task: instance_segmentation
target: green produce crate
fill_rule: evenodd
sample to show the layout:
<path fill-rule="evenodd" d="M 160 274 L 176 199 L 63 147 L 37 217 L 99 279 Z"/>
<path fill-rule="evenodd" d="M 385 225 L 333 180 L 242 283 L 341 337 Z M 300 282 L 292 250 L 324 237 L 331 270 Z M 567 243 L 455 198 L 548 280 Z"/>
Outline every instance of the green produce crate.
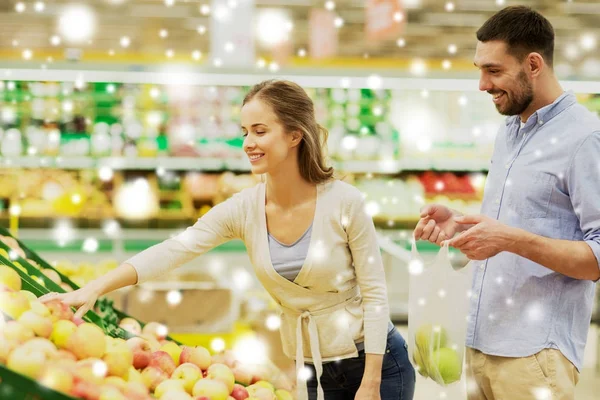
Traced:
<path fill-rule="evenodd" d="M 90 315 L 91 321 L 102 327 L 107 334 L 124 339 L 128 339 L 135 336 L 119 327 L 119 321 L 125 318 L 132 318 L 139 322 L 142 327 L 145 326 L 145 323 L 115 308 L 112 301 L 106 298 L 101 298 L 97 302 L 94 308 L 95 311 L 89 311 L 86 315 Z M 22 282 L 26 280 L 34 285 L 41 294 L 34 292 L 38 297 L 45 293 L 52 292 L 64 293 L 65 291 L 59 286 L 26 260 L 20 257 L 12 261 L 0 256 L 0 262 L 10 266 L 18 272 L 22 278 Z M 57 272 L 63 282 L 67 282 L 75 291 L 80 288 L 65 276 L 61 274 L 42 258 L 20 241 L 15 239 L 28 258 L 36 262 L 43 268 L 47 267 Z M 4 236 L 13 236 L 5 229 L 0 226 L 0 234 Z M 29 276 L 12 263 L 16 261 L 26 269 Z M 30 277 L 35 276 L 44 280 L 44 287 Z M 4 249 L 8 252 L 10 248 L 2 242 L 0 242 L 0 248 Z M 167 335 L 167 339 L 181 345 L 181 343 Z"/>
<path fill-rule="evenodd" d="M 32 260 L 36 262 L 41 268 L 54 270 L 60 277 L 62 282 L 63 282 L 70 286 L 74 290 L 79 287 L 67 277 L 61 273 L 39 256 L 22 242 L 16 238 L 14 238 L 8 230 L 0 226 L 0 235 L 12 237 L 14 239 L 15 239 L 21 248 L 26 254 L 27 258 Z M 8 251 L 11 250 L 2 242 L 0 242 L 0 248 L 3 248 Z M 62 293 L 64 290 L 60 286 L 58 292 Z M 40 275 L 36 268 L 32 267 L 38 272 L 35 273 L 36 277 Z M 41 274 L 43 278 L 46 275 Z"/>

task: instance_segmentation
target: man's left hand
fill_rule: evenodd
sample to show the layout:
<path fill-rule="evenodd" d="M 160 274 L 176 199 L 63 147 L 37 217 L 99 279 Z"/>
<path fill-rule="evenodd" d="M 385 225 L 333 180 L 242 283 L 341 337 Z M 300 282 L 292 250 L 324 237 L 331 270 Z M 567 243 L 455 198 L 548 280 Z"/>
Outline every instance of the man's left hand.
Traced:
<path fill-rule="evenodd" d="M 473 226 L 453 238 L 447 241 L 449 245 L 458 249 L 471 260 L 484 260 L 494 256 L 503 251 L 507 251 L 510 246 L 515 242 L 514 233 L 514 229 L 491 218 L 481 215 L 469 215 L 454 218 L 457 223 Z"/>

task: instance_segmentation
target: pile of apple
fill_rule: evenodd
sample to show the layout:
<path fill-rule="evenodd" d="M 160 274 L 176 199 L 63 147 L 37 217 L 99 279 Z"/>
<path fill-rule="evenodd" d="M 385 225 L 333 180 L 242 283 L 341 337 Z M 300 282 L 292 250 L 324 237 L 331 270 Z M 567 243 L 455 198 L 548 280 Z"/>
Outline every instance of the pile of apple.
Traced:
<path fill-rule="evenodd" d="M 145 400 L 155 398 L 166 400 L 288 400 L 293 398 L 286 390 L 276 390 L 268 381 L 258 380 L 248 367 L 239 365 L 226 353 L 213 356 L 203 347 L 180 346 L 166 339 L 167 329 L 158 323 L 149 323 L 139 330 L 140 336 L 126 340 L 109 337 L 97 326 L 75 318 L 71 309 L 57 300 L 43 304 L 31 293 L 22 289 L 19 275 L 10 267 L 0 265 L 0 310 L 12 320 L 6 321 L 0 317 L 0 363 L 12 370 L 57 391 L 86 400 Z M 122 325 L 128 325 L 134 330 L 140 325 L 134 319 L 122 320 Z"/>

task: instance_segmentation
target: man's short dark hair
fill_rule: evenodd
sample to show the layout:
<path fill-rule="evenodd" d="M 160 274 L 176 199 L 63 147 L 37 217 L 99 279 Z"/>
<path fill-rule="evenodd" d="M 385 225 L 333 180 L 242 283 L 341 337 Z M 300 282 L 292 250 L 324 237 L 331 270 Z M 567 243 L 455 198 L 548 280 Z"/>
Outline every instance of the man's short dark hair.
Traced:
<path fill-rule="evenodd" d="M 532 52 L 536 52 L 541 54 L 547 64 L 552 67 L 553 63 L 554 47 L 554 30 L 550 22 L 543 16 L 529 7 L 523 6 L 511 6 L 503 9 L 488 19 L 477 32 L 477 39 L 482 42 L 494 41 L 496 40 L 505 42 L 507 45 L 507 51 L 521 61 Z"/>

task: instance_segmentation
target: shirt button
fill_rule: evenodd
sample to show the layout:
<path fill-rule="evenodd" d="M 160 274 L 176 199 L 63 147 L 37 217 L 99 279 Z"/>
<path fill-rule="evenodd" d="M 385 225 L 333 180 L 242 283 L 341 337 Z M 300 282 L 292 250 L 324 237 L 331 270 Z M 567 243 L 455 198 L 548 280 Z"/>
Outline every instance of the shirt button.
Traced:
<path fill-rule="evenodd" d="M 542 124 L 544 123 L 543 120 L 542 120 L 538 121 L 539 126 L 540 125 L 544 125 Z"/>
<path fill-rule="evenodd" d="M 510 167 L 510 164 L 506 164 L 505 167 L 507 169 L 511 168 Z"/>
<path fill-rule="evenodd" d="M 477 300 L 478 299 L 478 295 L 474 293 L 475 294 L 471 294 L 473 295 L 471 296 L 473 300 Z"/>
<path fill-rule="evenodd" d="M 481 263 L 480 265 L 480 269 L 483 270 L 485 269 L 485 263 Z"/>
<path fill-rule="evenodd" d="M 496 199 L 495 202 L 495 204 L 500 204 L 500 199 Z"/>

